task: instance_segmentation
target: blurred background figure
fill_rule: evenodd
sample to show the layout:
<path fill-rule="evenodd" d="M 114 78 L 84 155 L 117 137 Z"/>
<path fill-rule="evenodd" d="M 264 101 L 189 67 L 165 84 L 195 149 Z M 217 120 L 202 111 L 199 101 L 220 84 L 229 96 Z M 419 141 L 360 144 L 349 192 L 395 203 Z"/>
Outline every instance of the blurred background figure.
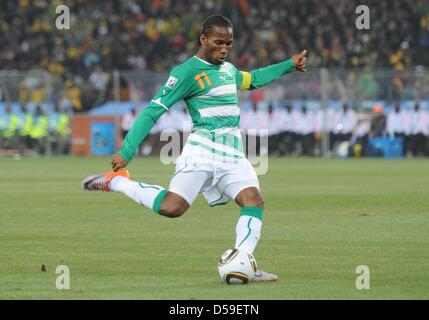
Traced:
<path fill-rule="evenodd" d="M 429 135 L 429 117 L 428 113 L 421 110 L 419 103 L 415 103 L 413 111 L 411 112 L 411 116 L 410 123 L 411 121 L 410 140 L 410 147 L 411 155 L 416 157 L 417 156 L 423 156 L 426 151 L 427 142 Z"/>
<path fill-rule="evenodd" d="M 49 121 L 43 110 L 40 106 L 36 106 L 32 127 L 30 133 L 30 147 L 35 153 L 35 155 L 44 155 L 46 151 L 47 139 L 48 135 Z"/>
<path fill-rule="evenodd" d="M 368 144 L 365 148 L 366 150 L 365 155 L 377 157 L 383 157 L 385 150 L 384 152 L 383 148 L 380 143 L 373 142 L 378 140 L 373 138 L 387 138 L 386 127 L 386 123 L 387 119 L 384 113 L 384 107 L 380 104 L 376 104 L 373 108 L 373 113 L 370 124 L 370 130 L 368 135 L 369 141 L 368 139 Z"/>
<path fill-rule="evenodd" d="M 272 104 L 269 104 L 267 114 L 268 143 L 268 151 L 270 155 L 281 155 L 281 150 L 280 150 L 282 143 L 282 134 L 284 125 L 286 120 L 284 112 L 274 109 Z"/>
<path fill-rule="evenodd" d="M 406 135 L 405 134 L 404 130 L 406 126 L 405 123 L 405 115 L 399 104 L 397 103 L 394 108 L 394 110 L 388 113 L 386 121 L 386 129 L 389 136 L 394 137 L 403 137 Z"/>
<path fill-rule="evenodd" d="M 246 141 L 246 145 L 247 155 L 260 155 L 260 137 L 262 130 L 268 130 L 268 111 L 260 110 L 257 103 L 253 102 L 250 110 L 244 111 L 240 117 L 240 126 L 244 131 L 246 136 L 243 141 Z"/>
<path fill-rule="evenodd" d="M 284 122 L 283 126 L 282 139 L 283 145 L 281 149 L 281 155 L 291 155 L 295 154 L 296 150 L 296 138 L 297 116 L 295 110 L 294 112 L 291 105 L 286 105 L 284 113 Z"/>
<path fill-rule="evenodd" d="M 307 156 L 314 156 L 315 128 L 315 123 L 313 115 L 308 111 L 306 106 L 303 105 L 301 111 L 297 116 L 297 130 L 298 140 L 300 144 L 302 155 Z"/>
<path fill-rule="evenodd" d="M 58 104 L 56 104 L 53 111 L 48 112 L 49 126 L 48 145 L 46 146 L 50 149 L 46 151 L 49 152 L 53 155 L 68 155 L 70 152 L 70 146 L 71 148 L 70 139 L 71 130 L 70 125 L 70 118 L 68 114 L 62 110 Z"/>
<path fill-rule="evenodd" d="M 341 111 L 333 113 L 333 118 L 332 120 L 335 125 L 332 132 L 331 137 L 332 137 L 330 142 L 334 151 L 335 150 L 340 142 L 350 141 L 354 129 L 357 123 L 357 115 L 355 111 L 349 107 L 347 103 L 344 103 Z"/>
<path fill-rule="evenodd" d="M 121 134 L 123 141 L 131 128 L 137 116 L 137 111 L 136 107 L 133 107 L 132 109 L 126 112 L 125 113 L 122 118 L 121 121 Z"/>
<path fill-rule="evenodd" d="M 384 112 L 384 109 L 382 105 L 378 104 L 376 104 L 373 108 L 373 116 L 371 121 L 370 128 L 369 136 L 372 137 L 380 137 L 385 135 L 386 129 L 386 117 L 383 112 Z"/>
<path fill-rule="evenodd" d="M 389 137 L 394 138 L 401 138 L 403 142 L 405 156 L 406 155 L 411 153 L 410 148 L 410 114 L 407 110 L 402 109 L 399 103 L 396 103 L 393 111 L 389 112 L 387 116 L 386 123 L 386 129 Z"/>
<path fill-rule="evenodd" d="M 103 72 L 101 67 L 102 66 L 98 65 L 94 68 L 94 71 L 90 74 L 89 79 L 88 79 L 91 86 L 91 88 L 89 100 L 94 102 L 93 103 L 94 107 L 98 106 L 99 105 L 103 102 L 104 102 L 104 97 L 106 93 L 107 85 L 109 80 L 109 76 L 107 73 Z"/>
<path fill-rule="evenodd" d="M 27 112 L 27 108 L 23 102 L 20 106 L 20 110 L 17 115 L 19 121 L 18 128 L 18 132 L 19 138 L 18 147 L 20 150 L 20 154 L 24 153 L 26 149 L 31 149 L 33 145 L 31 137 L 32 127 L 33 129 L 34 115 L 29 112 Z"/>
<path fill-rule="evenodd" d="M 5 108 L 5 111 L 0 118 L 0 148 L 8 148 L 6 149 L 17 147 L 19 140 L 18 134 L 19 120 L 17 116 L 14 113 L 13 115 L 11 106 L 8 103 Z"/>
<path fill-rule="evenodd" d="M 351 138 L 349 153 L 350 156 L 354 157 L 369 156 L 368 145 L 368 139 L 371 126 L 371 121 L 367 119 L 358 120 L 357 124 Z"/>

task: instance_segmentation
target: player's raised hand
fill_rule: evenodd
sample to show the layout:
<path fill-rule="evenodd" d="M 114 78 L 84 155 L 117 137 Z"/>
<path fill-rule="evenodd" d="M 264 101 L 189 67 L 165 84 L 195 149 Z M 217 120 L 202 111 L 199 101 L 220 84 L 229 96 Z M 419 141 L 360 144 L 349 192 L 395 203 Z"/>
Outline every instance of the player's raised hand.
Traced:
<path fill-rule="evenodd" d="M 128 162 L 124 160 L 120 154 L 117 153 L 112 156 L 112 160 L 111 163 L 113 171 L 116 171 L 120 169 L 121 168 L 125 168 L 128 164 Z"/>
<path fill-rule="evenodd" d="M 291 58 L 294 63 L 295 67 L 295 69 L 299 71 L 304 72 L 306 71 L 306 65 L 307 59 L 306 54 L 307 56 L 307 50 L 303 50 L 300 54 L 294 55 Z"/>

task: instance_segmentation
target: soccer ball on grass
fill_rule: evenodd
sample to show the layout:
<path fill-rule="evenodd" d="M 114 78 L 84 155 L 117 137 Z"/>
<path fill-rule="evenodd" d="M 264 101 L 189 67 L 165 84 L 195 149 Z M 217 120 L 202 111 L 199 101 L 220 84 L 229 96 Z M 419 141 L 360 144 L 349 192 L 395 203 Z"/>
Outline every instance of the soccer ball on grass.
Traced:
<path fill-rule="evenodd" d="M 251 253 L 240 249 L 235 248 L 233 249 L 229 249 L 219 258 L 218 263 L 218 273 L 222 280 L 228 284 L 243 284 L 247 283 L 255 275 L 257 268 L 256 260 Z"/>

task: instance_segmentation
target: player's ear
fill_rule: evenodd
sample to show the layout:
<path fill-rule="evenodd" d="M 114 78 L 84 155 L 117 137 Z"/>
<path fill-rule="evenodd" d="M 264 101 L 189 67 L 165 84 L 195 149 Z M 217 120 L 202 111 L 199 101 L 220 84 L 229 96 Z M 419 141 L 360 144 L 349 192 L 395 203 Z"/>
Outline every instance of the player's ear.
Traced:
<path fill-rule="evenodd" d="M 206 35 L 202 34 L 200 34 L 200 45 L 202 46 L 207 44 L 208 39 Z"/>

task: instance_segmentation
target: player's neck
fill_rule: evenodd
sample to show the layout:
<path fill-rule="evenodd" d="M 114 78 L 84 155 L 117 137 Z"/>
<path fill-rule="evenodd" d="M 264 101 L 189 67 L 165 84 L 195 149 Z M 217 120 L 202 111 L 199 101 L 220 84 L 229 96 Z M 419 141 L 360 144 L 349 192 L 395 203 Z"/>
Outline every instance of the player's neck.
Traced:
<path fill-rule="evenodd" d="M 204 62 L 211 65 L 215 65 L 209 61 L 200 49 L 195 56 Z"/>

